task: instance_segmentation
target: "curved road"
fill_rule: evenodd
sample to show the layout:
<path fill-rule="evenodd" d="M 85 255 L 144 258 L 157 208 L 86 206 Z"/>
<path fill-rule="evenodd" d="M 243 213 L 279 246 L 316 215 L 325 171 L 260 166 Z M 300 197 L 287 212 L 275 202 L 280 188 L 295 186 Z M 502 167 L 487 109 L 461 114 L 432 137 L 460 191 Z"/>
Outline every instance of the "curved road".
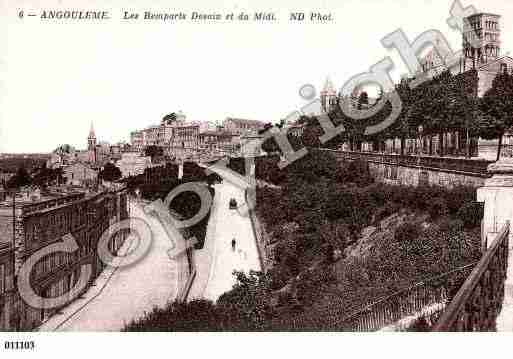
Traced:
<path fill-rule="evenodd" d="M 186 265 L 186 260 L 171 260 L 166 252 L 173 247 L 164 230 L 155 218 L 146 215 L 138 205 L 131 205 L 131 216 L 145 219 L 153 232 L 153 243 L 147 255 L 137 263 L 128 267 L 115 270 L 108 268 L 96 279 L 95 284 L 82 297 L 63 309 L 61 314 L 54 315 L 38 329 L 41 331 L 119 331 L 130 321 L 138 318 L 155 307 L 161 307 L 178 296 L 178 277 Z M 227 174 L 223 183 L 215 185 L 216 193 L 203 249 L 195 252 L 197 274 L 188 298 L 203 298 L 215 301 L 225 292 L 231 290 L 235 282 L 233 271 L 261 270 L 256 243 L 250 219 L 244 210 L 246 205 L 244 187 L 240 180 Z M 241 211 L 228 209 L 231 197 L 236 199 Z M 236 246 L 233 251 L 231 244 L 232 238 L 236 238 Z M 131 244 L 127 239 L 127 248 Z M 228 176 L 232 181 L 225 180 Z"/>
<path fill-rule="evenodd" d="M 119 331 L 129 322 L 152 310 L 155 306 L 162 307 L 169 301 L 175 299 L 177 295 L 177 273 L 182 261 L 171 260 L 166 252 L 173 247 L 163 228 L 158 224 L 156 219 L 147 215 L 136 205 L 131 205 L 131 216 L 145 219 L 153 232 L 153 238 L 152 245 L 147 254 L 138 262 L 125 268 L 121 267 L 116 270 L 108 268 L 96 279 L 95 285 L 88 290 L 81 299 L 76 300 L 64 309 L 61 314 L 54 315 L 38 329 L 42 331 Z M 131 241 L 127 240 L 128 248 Z"/>
<path fill-rule="evenodd" d="M 235 283 L 235 278 L 232 272 L 236 270 L 248 273 L 251 270 L 261 271 L 258 252 L 249 216 L 242 214 L 237 210 L 233 210 L 229 209 L 229 202 L 231 198 L 235 198 L 239 206 L 245 206 L 244 190 L 234 185 L 227 181 L 223 181 L 223 183 L 215 186 L 217 203 L 216 214 L 210 221 L 214 221 L 215 233 L 212 238 L 207 238 L 207 240 L 212 240 L 212 261 L 203 297 L 215 301 L 223 293 L 230 290 Z M 231 242 L 234 237 L 236 240 L 236 249 L 232 251 Z"/>

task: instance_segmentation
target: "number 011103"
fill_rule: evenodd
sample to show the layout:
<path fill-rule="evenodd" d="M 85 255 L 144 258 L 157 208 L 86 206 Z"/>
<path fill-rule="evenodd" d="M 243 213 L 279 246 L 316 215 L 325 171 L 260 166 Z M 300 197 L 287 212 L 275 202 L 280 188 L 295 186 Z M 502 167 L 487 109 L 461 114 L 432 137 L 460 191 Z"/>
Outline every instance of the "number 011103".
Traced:
<path fill-rule="evenodd" d="M 4 349 L 9 350 L 31 350 L 35 349 L 35 342 L 33 341 L 5 341 L 4 344 Z"/>

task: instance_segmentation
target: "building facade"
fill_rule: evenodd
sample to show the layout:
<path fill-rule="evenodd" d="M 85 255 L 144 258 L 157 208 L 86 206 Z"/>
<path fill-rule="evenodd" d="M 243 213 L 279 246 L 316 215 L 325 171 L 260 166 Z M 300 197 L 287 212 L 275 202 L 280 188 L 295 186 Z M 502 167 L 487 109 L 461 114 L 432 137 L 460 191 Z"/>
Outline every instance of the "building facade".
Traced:
<path fill-rule="evenodd" d="M 133 152 L 129 153 L 123 153 L 120 160 L 116 162 L 116 166 L 120 169 L 122 176 L 123 177 L 137 176 L 138 175 L 144 173 L 144 170 L 152 166 L 151 157 L 142 155 L 138 152 Z"/>
<path fill-rule="evenodd" d="M 244 136 L 255 136 L 264 126 L 263 122 L 243 119 L 231 118 L 226 118 L 221 127 L 212 122 L 206 121 L 196 122 L 187 120 L 182 112 L 166 115 L 159 126 L 152 126 L 142 130 L 131 132 L 131 145 L 135 152 L 143 152 L 147 146 L 157 146 L 162 148 L 164 156 L 180 161 L 189 160 L 197 160 L 211 150 L 218 155 L 236 155 L 240 153 L 241 141 Z"/>
<path fill-rule="evenodd" d="M 13 327 L 12 318 L 15 294 L 14 281 L 14 251 L 11 243 L 0 242 L 0 331 L 5 331 L 9 330 Z"/>
<path fill-rule="evenodd" d="M 93 168 L 87 164 L 83 163 L 74 163 L 74 164 L 63 167 L 63 176 L 66 180 L 66 184 L 75 186 L 92 187 L 98 183 L 98 171 Z"/>
<path fill-rule="evenodd" d="M 240 143 L 239 145 L 233 141 L 234 135 L 227 131 L 206 131 L 199 134 L 199 150 L 200 154 L 205 155 L 222 156 L 235 154 L 240 146 Z"/>
<path fill-rule="evenodd" d="M 132 149 L 136 152 L 142 152 L 144 149 L 146 145 L 145 144 L 145 131 L 143 130 L 137 130 L 139 131 L 134 131 L 130 133 L 130 142 Z"/>
<path fill-rule="evenodd" d="M 22 265 L 30 256 L 37 256 L 41 249 L 61 241 L 64 235 L 73 235 L 79 249 L 72 253 L 59 252 L 51 253 L 39 259 L 32 269 L 30 280 L 34 291 L 43 298 L 65 296 L 78 281 L 83 265 L 91 265 L 92 272 L 84 290 L 85 292 L 106 266 L 100 259 L 97 250 L 99 241 L 102 235 L 112 224 L 128 218 L 128 199 L 126 190 L 122 190 L 91 193 L 73 193 L 46 195 L 39 200 L 28 201 L 18 198 L 0 204 L 0 229 L 5 238 L 12 244 L 14 250 L 7 254 L 7 258 L 0 250 L 0 263 L 4 264 L 5 282 L 4 287 L 11 290 Z M 7 302 L 9 307 L 8 320 L 5 314 L 3 322 L 7 330 L 30 330 L 36 328 L 57 312 L 58 308 L 30 307 L 16 290 Z M 107 246 L 112 253 L 116 253 L 128 235 L 126 229 L 109 235 Z M 76 299 L 69 297 L 70 301 Z"/>
<path fill-rule="evenodd" d="M 322 109 L 322 111 L 328 113 L 335 109 L 337 105 L 338 101 L 337 94 L 334 86 L 330 78 L 328 77 L 324 85 L 323 89 L 320 93 L 320 98 Z"/>
<path fill-rule="evenodd" d="M 428 74 L 431 77 L 448 70 L 454 75 L 460 74 L 470 70 L 476 70 L 478 74 L 478 83 L 477 94 L 480 98 L 491 87 L 493 80 L 498 73 L 504 72 L 513 73 L 513 58 L 501 55 L 501 36 L 500 15 L 485 13 L 478 13 L 466 18 L 463 31 L 462 38 L 463 49 L 459 54 L 453 55 L 444 58 L 439 54 L 440 42 L 436 43 L 433 49 L 429 52 L 421 59 L 419 72 Z"/>
<path fill-rule="evenodd" d="M 176 126 L 174 129 L 174 135 L 172 141 L 170 145 L 169 152 L 175 159 L 184 160 L 190 159 L 191 160 L 196 158 L 198 154 L 199 144 L 199 135 L 200 133 L 198 124 L 186 124 L 181 126 Z"/>
<path fill-rule="evenodd" d="M 458 53 L 442 57 L 443 49 L 441 42 L 437 41 L 433 44 L 433 49 L 419 60 L 420 67 L 415 77 L 424 76 L 429 79 L 449 70 L 453 76 L 468 76 L 470 70 L 475 70 L 477 74 L 477 83 L 474 92 L 475 96 L 481 97 L 491 88 L 494 78 L 500 73 L 513 73 L 513 58 L 506 56 L 501 56 L 501 36 L 500 15 L 485 13 L 479 13 L 465 18 L 462 38 L 463 50 Z M 495 160 L 497 151 L 498 139 L 491 141 L 471 137 L 467 140 L 465 130 L 461 129 L 439 134 L 423 134 L 421 125 L 415 138 L 409 138 L 405 140 L 404 147 L 405 154 L 412 154 L 465 156 L 467 151 L 467 142 L 470 155 L 488 160 Z M 386 140 L 381 143 L 363 143 L 356 146 L 347 142 L 340 149 L 354 151 L 375 151 L 389 153 L 400 153 L 400 138 Z M 507 133 L 504 137 L 505 150 L 500 156 L 513 156 L 513 151 L 510 147 L 511 139 L 511 134 Z"/>
<path fill-rule="evenodd" d="M 243 135 L 256 134 L 260 130 L 264 128 L 264 123 L 256 120 L 252 120 L 235 118 L 227 117 L 223 122 L 223 129 L 235 135 Z"/>
<path fill-rule="evenodd" d="M 158 125 L 153 125 L 143 130 L 145 134 L 144 136 L 145 140 L 145 147 L 150 146 L 156 146 L 159 144 L 158 139 L 159 141 L 159 136 L 160 126 Z"/>

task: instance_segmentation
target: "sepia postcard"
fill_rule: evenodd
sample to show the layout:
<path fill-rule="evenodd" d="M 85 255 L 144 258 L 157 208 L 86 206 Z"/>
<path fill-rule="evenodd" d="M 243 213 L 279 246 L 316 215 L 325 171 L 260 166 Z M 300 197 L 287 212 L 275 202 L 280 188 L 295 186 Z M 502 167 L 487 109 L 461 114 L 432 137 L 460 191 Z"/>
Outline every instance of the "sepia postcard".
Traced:
<path fill-rule="evenodd" d="M 261 356 L 281 344 L 280 356 L 328 355 L 327 348 L 347 348 L 343 355 L 359 355 L 362 347 L 373 347 L 375 357 L 386 344 L 403 354 L 430 355 L 449 344 L 434 345 L 417 354 L 428 336 L 413 336 L 412 332 L 437 332 L 438 340 L 458 340 L 454 332 L 513 332 L 513 241 L 510 227 L 513 220 L 513 54 L 513 2 L 506 0 L 229 0 L 129 0 L 2 0 L 0 10 L 0 355 L 63 355 L 123 351 L 123 355 L 160 355 L 175 347 L 175 355 Z M 355 332 L 375 332 L 364 341 Z M 479 338 L 480 349 L 491 346 Z"/>

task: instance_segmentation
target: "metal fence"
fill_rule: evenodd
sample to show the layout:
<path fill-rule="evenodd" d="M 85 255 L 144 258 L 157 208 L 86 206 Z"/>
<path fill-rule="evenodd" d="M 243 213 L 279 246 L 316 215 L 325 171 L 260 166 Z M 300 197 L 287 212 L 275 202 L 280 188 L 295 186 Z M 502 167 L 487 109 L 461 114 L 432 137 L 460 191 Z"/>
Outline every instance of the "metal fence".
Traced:
<path fill-rule="evenodd" d="M 277 324 L 286 330 L 303 331 L 319 330 L 332 331 L 376 331 L 393 324 L 406 317 L 413 316 L 429 315 L 444 309 L 446 305 L 457 291 L 477 263 L 473 263 L 426 280 L 392 294 L 348 315 L 346 309 L 342 303 L 326 306 L 322 311 L 313 313 L 305 313 L 291 318 L 285 322 Z"/>
<path fill-rule="evenodd" d="M 504 285 L 507 271 L 508 253 L 509 221 L 504 226 L 476 266 L 446 309 L 433 329 L 435 331 L 496 331 L 496 320 L 501 310 L 504 297 Z"/>

